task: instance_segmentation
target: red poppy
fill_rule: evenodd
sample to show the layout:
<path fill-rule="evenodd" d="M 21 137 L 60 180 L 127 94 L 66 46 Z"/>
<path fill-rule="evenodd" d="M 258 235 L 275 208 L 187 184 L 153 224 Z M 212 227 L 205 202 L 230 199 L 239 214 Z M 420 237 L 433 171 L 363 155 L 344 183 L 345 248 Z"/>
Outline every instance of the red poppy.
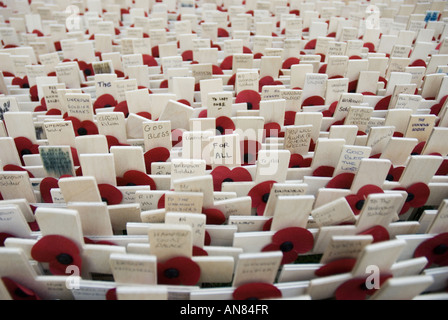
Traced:
<path fill-rule="evenodd" d="M 234 300 L 259 300 L 277 298 L 282 298 L 282 293 L 275 285 L 268 283 L 258 282 L 250 283 L 244 284 L 235 289 L 232 295 Z"/>
<path fill-rule="evenodd" d="M 448 266 L 448 232 L 447 232 L 436 235 L 429 239 L 424 241 L 418 246 L 414 252 L 414 258 L 421 257 L 426 257 L 428 261 L 426 268 L 427 268 L 433 265 L 444 266 Z"/>
<path fill-rule="evenodd" d="M 345 198 L 349 204 L 352 210 L 355 215 L 359 215 L 364 205 L 365 201 L 370 194 L 383 193 L 385 192 L 379 187 L 375 185 L 373 185 L 367 184 L 359 189 L 357 193 L 346 196 Z"/>
<path fill-rule="evenodd" d="M 337 106 L 338 105 L 338 101 L 333 101 L 335 102 L 332 102 L 327 110 L 322 111 L 323 116 L 326 117 L 333 117 Z"/>
<path fill-rule="evenodd" d="M 193 51 L 191 50 L 184 50 L 186 51 L 182 52 L 181 57 L 182 55 L 182 60 L 185 61 L 192 61 L 193 59 Z"/>
<path fill-rule="evenodd" d="M 262 145 L 258 141 L 252 140 L 243 140 L 240 145 L 242 161 L 242 165 L 250 165 L 255 164 L 256 161 L 258 156 L 258 151 L 261 149 Z"/>
<path fill-rule="evenodd" d="M 109 184 L 99 184 L 98 187 L 102 201 L 107 203 L 107 205 L 116 205 L 121 203 L 123 199 L 123 195 L 121 191 L 114 186 Z"/>
<path fill-rule="evenodd" d="M 383 98 L 377 102 L 374 109 L 377 110 L 386 110 L 390 107 L 389 106 L 392 96 L 390 95 Z"/>
<path fill-rule="evenodd" d="M 1 232 L 0 235 L 0 247 L 4 247 L 5 240 L 8 238 L 15 238 L 16 236 L 12 234 L 4 232 Z"/>
<path fill-rule="evenodd" d="M 351 186 L 353 182 L 355 175 L 354 173 L 342 173 L 340 174 L 339 174 L 334 177 L 327 183 L 326 188 L 349 189 L 350 189 Z"/>
<path fill-rule="evenodd" d="M 117 177 L 117 185 L 120 186 L 143 186 L 145 185 L 150 186 L 151 191 L 152 190 L 156 190 L 156 185 L 153 179 L 147 174 L 143 172 L 136 170 L 130 170 L 126 172 L 125 172 L 123 176 L 124 177 Z"/>
<path fill-rule="evenodd" d="M 446 95 L 441 99 L 440 99 L 439 103 L 438 103 L 434 105 L 430 108 L 430 114 L 439 115 L 440 112 L 442 108 L 445 103 L 445 102 L 448 97 L 448 95 Z"/>
<path fill-rule="evenodd" d="M 353 80 L 349 82 L 347 92 L 351 93 L 355 93 L 358 85 L 358 80 L 356 79 L 357 80 Z"/>
<path fill-rule="evenodd" d="M 197 246 L 193 246 L 193 256 L 208 256 L 208 252 L 202 248 Z"/>
<path fill-rule="evenodd" d="M 147 54 L 143 54 L 142 56 L 143 60 L 143 64 L 149 67 L 159 66 L 158 65 L 158 63 L 156 59 L 152 56 Z"/>
<path fill-rule="evenodd" d="M 8 277 L 2 277 L 1 279 L 3 282 L 10 295 L 13 300 L 41 300 L 41 298 L 33 291 Z"/>
<path fill-rule="evenodd" d="M 363 44 L 363 47 L 368 48 L 368 52 L 375 52 L 375 46 L 374 44 L 370 42 L 367 42 Z"/>
<path fill-rule="evenodd" d="M 232 70 L 233 66 L 233 56 L 226 56 L 222 61 L 220 65 L 220 68 L 223 70 Z"/>
<path fill-rule="evenodd" d="M 275 79 L 271 76 L 265 76 L 259 80 L 259 92 L 261 92 L 263 87 L 267 85 L 280 85 L 284 84 L 282 82 L 278 80 L 273 80 Z"/>
<path fill-rule="evenodd" d="M 419 142 L 413 149 L 411 153 L 411 155 L 421 155 L 422 152 L 426 143 L 425 141 L 421 141 L 423 142 Z"/>
<path fill-rule="evenodd" d="M 117 294 L 116 292 L 116 288 L 112 288 L 110 289 L 106 292 L 106 296 L 105 296 L 107 301 L 113 301 L 118 300 Z"/>
<path fill-rule="evenodd" d="M 225 116 L 221 116 L 217 118 L 216 117 L 215 124 L 217 132 L 222 135 L 229 134 L 233 133 L 233 132 L 235 129 L 236 128 L 234 123 L 231 118 Z"/>
<path fill-rule="evenodd" d="M 94 71 L 93 67 L 91 63 L 87 63 L 83 61 L 77 61 L 79 68 L 83 73 L 86 80 L 88 78 L 86 77 L 92 76 L 94 75 Z"/>
<path fill-rule="evenodd" d="M 286 59 L 285 59 L 282 64 L 282 69 L 291 69 L 291 66 L 300 63 L 300 59 L 295 57 L 291 57 Z"/>
<path fill-rule="evenodd" d="M 263 248 L 262 251 L 282 251 L 283 255 L 282 264 L 293 263 L 297 258 L 299 254 L 305 253 L 309 251 L 313 248 L 314 244 L 314 238 L 310 231 L 304 228 L 296 227 L 289 227 L 280 230 L 275 233 L 272 237 L 272 242 L 268 245 Z"/>
<path fill-rule="evenodd" d="M 171 130 L 172 140 L 172 147 L 181 147 L 182 145 L 183 134 L 184 130 L 179 128 Z"/>
<path fill-rule="evenodd" d="M 284 135 L 285 134 L 281 132 L 281 125 L 275 122 L 269 122 L 271 123 L 266 123 L 264 126 L 264 133 L 265 137 L 279 137 L 282 135 Z"/>
<path fill-rule="evenodd" d="M 49 263 L 49 270 L 54 275 L 67 275 L 66 270 L 67 266 L 72 265 L 77 266 L 81 271 L 82 261 L 80 253 L 80 249 L 77 244 L 68 238 L 60 235 L 47 235 L 38 240 L 31 249 L 31 255 L 34 260 L 41 262 L 45 262 Z"/>
<path fill-rule="evenodd" d="M 118 103 L 116 99 L 110 94 L 104 94 L 102 95 L 96 99 L 93 105 L 94 112 L 96 113 L 96 110 L 102 108 L 107 108 L 116 107 Z"/>
<path fill-rule="evenodd" d="M 11 83 L 13 85 L 18 86 L 23 89 L 29 89 L 30 87 L 29 83 L 28 78 L 26 75 L 24 78 L 16 77 L 14 77 Z"/>
<path fill-rule="evenodd" d="M 222 69 L 218 66 L 216 65 L 212 65 L 212 74 L 215 75 L 223 75 L 224 73 Z"/>
<path fill-rule="evenodd" d="M 248 196 L 250 196 L 252 201 L 252 208 L 256 208 L 257 214 L 257 215 L 262 216 L 264 212 L 270 193 L 273 184 L 277 182 L 273 180 L 269 180 L 260 183 L 256 185 L 248 192 Z"/>
<path fill-rule="evenodd" d="M 412 185 L 407 188 L 399 187 L 392 190 L 399 190 L 406 191 L 408 194 L 407 198 L 400 212 L 400 215 L 405 213 L 411 208 L 417 208 L 421 207 L 425 204 L 428 199 L 430 194 L 430 190 L 427 184 L 419 182 Z"/>
<path fill-rule="evenodd" d="M 39 154 L 39 145 L 35 144 L 32 143 L 28 138 L 24 137 L 15 137 L 14 140 L 16 147 L 17 150 L 22 162 L 22 165 L 25 165 L 23 160 L 23 156 L 25 155 L 34 154 Z"/>
<path fill-rule="evenodd" d="M 343 283 L 337 288 L 335 292 L 335 296 L 336 300 L 364 300 L 374 294 L 378 289 L 370 283 L 369 286 L 372 286 L 372 288 L 368 288 L 367 281 L 370 279 L 367 277 L 358 277 L 348 280 Z M 388 274 L 380 275 L 379 280 L 380 281 L 379 286 L 380 286 L 387 280 L 393 276 Z"/>
<path fill-rule="evenodd" d="M 332 177 L 334 173 L 335 168 L 331 166 L 319 166 L 313 171 L 312 176 L 325 177 Z"/>
<path fill-rule="evenodd" d="M 319 277 L 324 277 L 334 275 L 351 272 L 351 271 L 356 263 L 357 260 L 354 258 L 341 258 L 343 259 L 338 259 L 330 262 L 324 265 L 315 271 L 315 275 Z"/>
<path fill-rule="evenodd" d="M 213 179 L 214 191 L 221 191 L 223 181 L 224 182 L 229 182 L 248 181 L 252 181 L 252 177 L 248 170 L 242 167 L 238 167 L 231 169 L 225 166 L 218 166 L 212 170 L 210 174 L 212 175 Z"/>
<path fill-rule="evenodd" d="M 127 101 L 122 101 L 115 106 L 114 111 L 115 112 L 122 112 L 125 116 L 127 118 L 129 114 L 129 110 L 128 108 Z"/>
<path fill-rule="evenodd" d="M 206 224 L 209 225 L 220 225 L 224 223 L 226 219 L 225 215 L 223 214 L 221 210 L 214 208 L 206 208 L 208 209 L 203 208 L 202 213 L 206 215 Z"/>
<path fill-rule="evenodd" d="M 129 146 L 129 144 L 125 144 L 120 142 L 116 137 L 109 135 L 105 135 L 107 142 L 109 150 L 112 146 Z"/>
<path fill-rule="evenodd" d="M 372 235 L 373 239 L 373 243 L 375 243 L 390 240 L 390 235 L 387 229 L 384 227 L 380 225 L 376 225 L 372 227 L 357 234 L 362 235 Z"/>
<path fill-rule="evenodd" d="M 306 50 L 310 50 L 315 49 L 317 41 L 317 39 L 313 39 L 309 41 L 308 41 L 305 46 L 304 49 Z"/>
<path fill-rule="evenodd" d="M 54 189 L 59 188 L 58 181 L 58 179 L 51 177 L 45 177 L 41 182 L 39 186 L 40 191 L 42 199 L 45 203 L 53 203 L 53 199 L 51 195 L 51 189 Z"/>
<path fill-rule="evenodd" d="M 400 178 L 404 171 L 406 167 L 404 166 L 399 166 L 397 167 L 391 166 L 391 169 L 390 169 L 386 178 L 387 181 L 399 181 Z"/>
<path fill-rule="evenodd" d="M 145 152 L 144 157 L 145 164 L 146 168 L 146 172 L 147 174 L 151 174 L 151 164 L 154 162 L 166 162 L 170 157 L 170 152 L 167 148 L 161 147 L 157 147 Z"/>
<path fill-rule="evenodd" d="M 412 67 L 417 67 L 421 66 L 426 68 L 427 66 L 426 62 L 424 60 L 420 59 L 416 59 L 416 60 L 412 62 L 409 66 Z"/>
<path fill-rule="evenodd" d="M 243 90 L 237 94 L 235 99 L 235 103 L 246 103 L 247 105 L 247 109 L 250 110 L 259 110 L 259 104 L 261 100 L 261 97 L 259 93 L 253 90 Z"/>
<path fill-rule="evenodd" d="M 106 245 L 117 245 L 109 241 L 103 240 L 93 240 L 87 237 L 83 237 L 84 241 L 84 243 L 89 244 Z"/>
<path fill-rule="evenodd" d="M 298 112 L 294 111 L 285 111 L 284 124 L 284 126 L 293 125 L 294 125 L 295 121 L 296 113 Z"/>
<path fill-rule="evenodd" d="M 75 136 L 92 135 L 98 134 L 99 132 L 97 127 L 95 123 L 89 120 L 80 121 L 78 118 L 74 117 L 66 117 L 65 120 L 67 121 L 71 121 L 73 125 Z"/>
<path fill-rule="evenodd" d="M 27 172 L 30 178 L 34 178 L 34 175 L 29 171 L 22 167 L 16 165 L 8 164 L 3 167 L 3 171 L 22 171 Z"/>
<path fill-rule="evenodd" d="M 291 154 L 289 164 L 289 168 L 295 168 L 310 167 L 312 160 L 312 158 L 303 158 L 303 156 L 299 154 Z"/>
<path fill-rule="evenodd" d="M 201 271 L 199 265 L 195 262 L 189 258 L 185 257 L 175 257 L 170 259 L 163 263 L 158 263 L 157 266 L 158 280 L 158 284 L 175 285 L 195 285 L 199 280 Z"/>
<path fill-rule="evenodd" d="M 46 103 L 45 98 L 42 98 L 40 102 L 40 105 L 36 107 L 35 107 L 33 111 L 36 112 L 43 112 L 47 111 L 47 107 Z"/>
<path fill-rule="evenodd" d="M 302 102 L 302 106 L 310 106 L 325 105 L 325 101 L 323 97 L 317 96 L 312 96 L 307 98 Z"/>
<path fill-rule="evenodd" d="M 435 175 L 447 175 L 448 173 L 448 160 L 446 159 L 444 159 L 438 169 Z"/>

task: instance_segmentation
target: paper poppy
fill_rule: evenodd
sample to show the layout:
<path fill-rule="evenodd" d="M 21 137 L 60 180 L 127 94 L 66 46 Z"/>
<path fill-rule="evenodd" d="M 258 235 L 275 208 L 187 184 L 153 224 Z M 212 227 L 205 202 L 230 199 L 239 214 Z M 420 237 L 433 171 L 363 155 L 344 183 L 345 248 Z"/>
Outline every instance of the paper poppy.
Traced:
<path fill-rule="evenodd" d="M 153 67 L 158 66 L 158 62 L 157 61 L 153 56 L 146 54 L 142 54 L 143 62 L 143 64 L 149 67 Z"/>
<path fill-rule="evenodd" d="M 271 189 L 273 185 L 273 184 L 277 182 L 273 180 L 268 180 L 258 184 L 251 188 L 247 195 L 251 197 L 252 204 L 252 208 L 256 208 L 256 211 L 258 216 L 262 216 L 264 213 L 265 208 L 269 198 Z"/>
<path fill-rule="evenodd" d="M 233 56 L 231 55 L 232 56 L 228 56 L 223 59 L 220 65 L 220 68 L 223 70 L 232 70 L 233 66 Z"/>
<path fill-rule="evenodd" d="M 279 137 L 283 135 L 284 137 L 284 133 L 281 132 L 281 125 L 275 122 L 269 122 L 271 123 L 266 123 L 264 126 L 264 137 Z"/>
<path fill-rule="evenodd" d="M 80 271 L 82 264 L 81 251 L 77 244 L 68 238 L 60 235 L 47 235 L 38 240 L 31 249 L 31 255 L 34 260 L 41 262 L 45 262 L 49 263 L 49 270 L 54 275 L 67 275 L 66 268 L 71 265 L 77 266 Z"/>
<path fill-rule="evenodd" d="M 116 292 L 116 288 L 113 288 L 109 289 L 106 293 L 105 297 L 107 301 L 113 301 L 118 300 L 117 294 Z"/>
<path fill-rule="evenodd" d="M 73 125 L 74 133 L 75 131 L 75 136 L 94 135 L 99 133 L 98 129 L 95 123 L 89 120 L 80 121 L 78 118 L 74 117 L 67 117 L 66 116 L 65 121 L 71 121 Z"/>
<path fill-rule="evenodd" d="M 347 195 L 345 198 L 349 204 L 352 210 L 355 215 L 359 215 L 364 205 L 365 201 L 370 194 L 384 193 L 383 189 L 375 185 L 368 184 L 360 188 L 356 194 Z"/>
<path fill-rule="evenodd" d="M 389 106 L 389 105 L 391 101 L 392 96 L 390 95 L 383 98 L 377 102 L 374 108 L 376 110 L 388 110 Z"/>
<path fill-rule="evenodd" d="M 2 280 L 4 285 L 8 291 L 10 296 L 14 300 L 41 300 L 41 298 L 33 291 L 8 277 L 2 277 L 1 280 Z"/>
<path fill-rule="evenodd" d="M 295 57 L 292 57 L 285 59 L 282 64 L 282 69 L 291 69 L 292 65 L 295 65 L 300 63 L 300 59 Z"/>
<path fill-rule="evenodd" d="M 94 71 L 93 67 L 91 63 L 87 63 L 83 61 L 77 61 L 79 68 L 83 73 L 86 80 L 88 78 L 86 77 L 92 76 L 94 75 Z"/>
<path fill-rule="evenodd" d="M 343 173 L 339 174 L 334 177 L 327 183 L 326 188 L 348 189 L 350 189 L 354 179 L 355 175 L 354 173 Z"/>
<path fill-rule="evenodd" d="M 313 248 L 314 244 L 314 238 L 310 231 L 304 228 L 296 227 L 289 227 L 280 230 L 275 233 L 272 237 L 271 243 L 266 246 L 262 249 L 263 252 L 268 251 L 282 251 L 283 255 L 281 263 L 284 264 L 293 263 L 297 258 L 299 254 L 305 253 L 309 251 Z"/>
<path fill-rule="evenodd" d="M 172 142 L 172 147 L 182 147 L 182 143 L 183 135 L 184 130 L 179 128 L 171 130 Z"/>
<path fill-rule="evenodd" d="M 312 176 L 323 177 L 332 177 L 334 173 L 335 168 L 331 166 L 319 166 L 312 172 Z"/>
<path fill-rule="evenodd" d="M 58 179 L 51 177 L 45 177 L 41 182 L 39 186 L 39 189 L 41 194 L 42 200 L 46 203 L 53 203 L 53 199 L 51 195 L 51 189 L 54 189 L 59 188 L 58 181 Z"/>
<path fill-rule="evenodd" d="M 415 146 L 411 152 L 411 155 L 421 155 L 422 152 L 426 143 L 427 142 L 423 141 L 421 142 L 420 142 Z"/>
<path fill-rule="evenodd" d="M 297 168 L 310 167 L 312 160 L 312 158 L 304 158 L 302 155 L 298 154 L 291 154 L 289 164 L 289 168 Z"/>
<path fill-rule="evenodd" d="M 332 102 L 327 110 L 322 111 L 323 116 L 326 117 L 333 117 L 336 110 L 337 104 L 338 106 L 338 101 L 333 101 L 335 102 Z"/>
<path fill-rule="evenodd" d="M 47 111 L 47 107 L 45 98 L 42 98 L 40 102 L 40 105 L 36 106 L 38 107 L 35 107 L 33 111 L 36 112 L 45 112 Z"/>
<path fill-rule="evenodd" d="M 354 258 L 341 258 L 343 259 L 338 259 L 330 262 L 324 265 L 315 271 L 315 275 L 319 277 L 323 277 L 335 275 L 345 273 L 351 272 L 351 271 L 356 263 L 357 260 Z"/>
<path fill-rule="evenodd" d="M 363 47 L 368 49 L 368 52 L 375 52 L 375 46 L 374 44 L 370 42 L 367 42 L 363 44 Z"/>
<path fill-rule="evenodd" d="M 123 195 L 121 191 L 114 186 L 109 184 L 99 184 L 98 187 L 102 201 L 107 203 L 107 205 L 116 205 L 121 203 L 123 199 Z"/>
<path fill-rule="evenodd" d="M 105 136 L 107 141 L 108 147 L 109 149 L 114 146 L 129 146 L 129 144 L 125 144 L 120 142 L 116 137 L 109 135 L 107 135 Z"/>
<path fill-rule="evenodd" d="M 430 109 L 430 114 L 437 115 L 435 116 L 439 115 L 440 112 L 442 108 L 445 103 L 445 102 L 448 97 L 448 95 L 445 95 L 437 104 L 433 105 Z"/>
<path fill-rule="evenodd" d="M 307 98 L 302 102 L 302 106 L 310 106 L 325 105 L 325 101 L 323 97 L 317 96 L 312 96 Z"/>
<path fill-rule="evenodd" d="M 202 248 L 198 246 L 193 246 L 193 256 L 208 256 L 208 252 Z"/>
<path fill-rule="evenodd" d="M 390 235 L 387 229 L 384 227 L 380 225 L 376 225 L 372 227 L 357 234 L 362 235 L 370 235 L 374 238 L 372 243 L 374 243 L 391 240 L 390 239 Z"/>
<path fill-rule="evenodd" d="M 355 93 L 358 85 L 358 81 L 356 78 L 355 80 L 349 81 L 348 86 L 347 92 L 351 93 Z"/>
<path fill-rule="evenodd" d="M 98 97 L 95 101 L 93 105 L 94 112 L 96 113 L 96 110 L 102 108 L 109 108 L 116 107 L 118 103 L 114 97 L 110 94 L 102 94 L 102 95 Z"/>
<path fill-rule="evenodd" d="M 383 274 L 379 276 L 379 283 L 376 287 L 373 283 L 367 283 L 369 279 L 368 277 L 358 277 L 350 279 L 341 284 L 336 290 L 335 295 L 336 300 L 365 300 L 376 292 L 385 281 L 392 277 L 392 275 L 387 274 Z"/>
<path fill-rule="evenodd" d="M 233 133 L 233 132 L 235 129 L 236 128 L 234 123 L 231 118 L 225 116 L 221 116 L 216 118 L 215 123 L 216 129 L 218 134 L 218 132 L 222 135 L 229 134 Z"/>
<path fill-rule="evenodd" d="M 126 119 L 129 115 L 129 111 L 127 103 L 127 101 L 126 100 L 119 103 L 115 106 L 113 111 L 116 112 L 122 112 Z"/>
<path fill-rule="evenodd" d="M 258 157 L 258 151 L 261 149 L 262 145 L 258 141 L 252 140 L 243 140 L 245 141 L 241 141 L 240 148 L 241 149 L 242 165 L 250 165 L 255 164 Z"/>
<path fill-rule="evenodd" d="M 284 126 L 294 125 L 297 112 L 295 111 L 285 111 L 284 124 Z"/>
<path fill-rule="evenodd" d="M 206 215 L 206 224 L 209 225 L 220 225 L 224 223 L 226 219 L 225 215 L 223 214 L 221 210 L 214 208 L 203 208 L 202 213 Z"/>
<path fill-rule="evenodd" d="M 257 92 L 253 90 L 242 90 L 237 94 L 235 99 L 235 103 L 246 103 L 247 105 L 247 109 L 250 110 L 259 110 L 259 106 L 261 99 L 261 95 Z"/>
<path fill-rule="evenodd" d="M 130 170 L 126 172 L 125 172 L 123 176 L 124 177 L 117 177 L 117 185 L 120 186 L 150 186 L 151 191 L 152 190 L 156 190 L 156 185 L 153 179 L 145 173 L 137 170 Z"/>
<path fill-rule="evenodd" d="M 34 178 L 34 175 L 29 171 L 22 167 L 16 165 L 8 164 L 3 167 L 3 171 L 20 171 L 27 172 L 30 178 Z"/>
<path fill-rule="evenodd" d="M 448 173 L 448 159 L 444 159 L 438 169 L 435 175 L 447 175 Z"/>
<path fill-rule="evenodd" d="M 267 85 L 267 86 L 274 85 L 280 85 L 284 84 L 282 82 L 278 80 L 273 80 L 275 79 L 271 76 L 263 76 L 259 81 L 259 92 L 261 92 L 263 87 Z"/>
<path fill-rule="evenodd" d="M 161 147 L 157 147 L 145 152 L 144 157 L 145 165 L 147 174 L 151 174 L 151 164 L 154 162 L 166 162 L 170 157 L 170 152 L 167 148 Z"/>
<path fill-rule="evenodd" d="M 186 51 L 182 52 L 181 57 L 182 55 L 182 60 L 185 61 L 193 61 L 193 51 L 191 50 L 184 50 Z"/>
<path fill-rule="evenodd" d="M 404 204 L 400 212 L 400 215 L 406 213 L 409 209 L 422 207 L 428 199 L 430 194 L 430 190 L 427 184 L 419 182 L 406 188 L 400 187 L 392 189 L 397 190 L 406 191 L 408 195 Z"/>
<path fill-rule="evenodd" d="M 32 141 L 25 137 L 15 137 L 14 140 L 15 145 L 22 162 L 22 165 L 24 165 L 23 156 L 26 155 L 35 154 L 39 154 L 39 145 L 35 144 L 32 143 Z"/>
<path fill-rule="evenodd" d="M 103 240 L 93 240 L 87 237 L 83 237 L 84 241 L 85 244 L 108 245 L 116 245 L 116 244 L 109 241 Z"/>
<path fill-rule="evenodd" d="M 26 76 L 22 78 L 18 77 L 14 77 L 11 83 L 12 85 L 17 86 L 18 86 L 23 89 L 29 89 L 30 87 L 28 79 L 28 77 Z"/>
<path fill-rule="evenodd" d="M 427 65 L 426 62 L 422 59 L 416 59 L 416 60 L 412 62 L 409 66 L 412 67 L 425 67 L 426 69 Z"/>
<path fill-rule="evenodd" d="M 386 177 L 386 180 L 389 181 L 399 181 L 406 167 L 404 166 L 396 166 L 398 167 L 391 166 L 391 167 Z"/>
<path fill-rule="evenodd" d="M 313 39 L 309 41 L 305 44 L 305 45 L 304 49 L 307 50 L 311 50 L 315 49 L 317 41 L 317 39 Z"/>
<path fill-rule="evenodd" d="M 442 266 L 448 266 L 448 232 L 444 233 L 438 234 L 431 238 L 424 241 L 415 249 L 414 254 L 414 258 L 421 257 L 427 257 L 428 262 L 425 268 L 427 268 L 433 265 Z"/>
<path fill-rule="evenodd" d="M 212 170 L 210 174 L 212 175 L 213 181 L 214 191 L 221 191 L 222 187 L 222 183 L 227 182 L 235 182 L 248 181 L 252 181 L 252 177 L 248 170 L 242 167 L 236 167 L 232 169 L 225 166 L 218 166 Z"/>
<path fill-rule="evenodd" d="M 157 274 L 158 284 L 173 285 L 196 285 L 199 280 L 201 272 L 199 265 L 195 262 L 189 258 L 185 257 L 174 257 L 162 263 L 157 263 Z"/>
<path fill-rule="evenodd" d="M 247 283 L 240 286 L 235 289 L 232 296 L 234 300 L 259 300 L 277 298 L 282 298 L 282 292 L 274 285 L 269 283 L 257 282 L 252 283 Z"/>

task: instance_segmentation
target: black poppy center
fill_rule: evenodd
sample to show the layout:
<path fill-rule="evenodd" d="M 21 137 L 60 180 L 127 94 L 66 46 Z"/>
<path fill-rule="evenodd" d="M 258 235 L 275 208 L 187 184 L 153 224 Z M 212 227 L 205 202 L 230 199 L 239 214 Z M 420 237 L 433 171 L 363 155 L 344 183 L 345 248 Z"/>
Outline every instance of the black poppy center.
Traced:
<path fill-rule="evenodd" d="M 26 89 L 30 88 L 30 87 L 28 83 L 26 83 L 22 85 L 22 88 Z"/>
<path fill-rule="evenodd" d="M 267 203 L 268 199 L 269 199 L 270 193 L 265 193 L 262 197 L 262 201 L 265 203 Z"/>
<path fill-rule="evenodd" d="M 22 157 L 24 155 L 28 155 L 32 154 L 31 150 L 27 149 L 23 149 L 21 152 Z"/>
<path fill-rule="evenodd" d="M 173 279 L 179 277 L 179 273 L 178 269 L 174 268 L 169 268 L 164 271 L 165 278 L 166 277 L 170 279 Z"/>
<path fill-rule="evenodd" d="M 411 193 L 410 194 L 409 192 L 407 197 L 406 202 L 408 202 L 412 201 L 415 197 L 415 195 Z"/>
<path fill-rule="evenodd" d="M 92 75 L 92 71 L 89 69 L 85 69 L 84 72 L 85 75 L 88 76 Z"/>
<path fill-rule="evenodd" d="M 87 135 L 88 131 L 87 133 L 87 129 L 86 129 L 82 127 L 77 130 L 77 131 L 80 136 Z"/>
<path fill-rule="evenodd" d="M 437 246 L 433 249 L 433 253 L 437 255 L 441 255 L 446 253 L 447 251 L 448 253 L 448 245 L 444 244 L 441 244 Z"/>
<path fill-rule="evenodd" d="M 108 203 L 108 199 L 104 197 L 102 197 L 102 202 L 104 202 Z"/>
<path fill-rule="evenodd" d="M 370 290 L 367 288 L 367 286 L 365 282 L 364 282 L 360 285 L 360 289 L 364 291 Z"/>
<path fill-rule="evenodd" d="M 23 298 L 27 298 L 31 296 L 25 292 L 21 289 L 20 288 L 16 288 L 14 291 L 14 294 L 18 297 Z"/>
<path fill-rule="evenodd" d="M 293 243 L 290 241 L 287 241 L 283 242 L 280 246 L 280 250 L 283 252 L 287 252 L 291 251 L 294 247 Z"/>
<path fill-rule="evenodd" d="M 128 186 L 137 186 L 137 184 L 133 182 L 129 182 L 125 185 Z"/>
<path fill-rule="evenodd" d="M 294 165 L 290 168 L 298 168 L 302 167 L 298 164 Z"/>
<path fill-rule="evenodd" d="M 104 108 L 109 108 L 113 107 L 109 104 L 104 105 Z"/>
<path fill-rule="evenodd" d="M 73 261 L 73 259 L 71 255 L 64 253 L 60 253 L 56 258 L 56 260 L 60 263 L 64 265 L 70 265 Z"/>
<path fill-rule="evenodd" d="M 394 181 L 394 176 L 392 174 L 388 174 L 386 177 L 386 180 L 389 181 Z"/>
<path fill-rule="evenodd" d="M 356 202 L 355 207 L 357 210 L 361 210 L 365 202 L 365 200 L 360 200 Z"/>
<path fill-rule="evenodd" d="M 247 108 L 248 110 L 252 110 L 253 108 L 253 106 L 251 102 L 247 102 Z"/>
<path fill-rule="evenodd" d="M 222 181 L 225 182 L 233 182 L 233 179 L 229 178 L 226 178 Z"/>
<path fill-rule="evenodd" d="M 260 300 L 256 297 L 250 297 L 245 300 L 247 300 L 251 301 Z"/>
<path fill-rule="evenodd" d="M 220 134 L 223 134 L 225 130 L 224 129 L 222 126 L 218 126 L 217 125 L 216 130 L 220 132 Z"/>

